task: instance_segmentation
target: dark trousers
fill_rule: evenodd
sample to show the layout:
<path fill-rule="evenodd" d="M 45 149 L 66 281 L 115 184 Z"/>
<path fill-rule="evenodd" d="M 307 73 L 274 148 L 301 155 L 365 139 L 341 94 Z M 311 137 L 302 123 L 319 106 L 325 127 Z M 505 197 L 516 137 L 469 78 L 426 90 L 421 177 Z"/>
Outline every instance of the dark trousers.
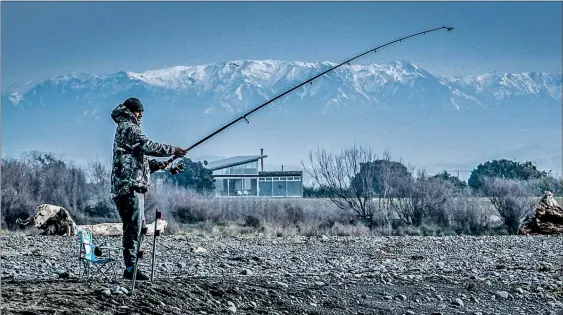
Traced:
<path fill-rule="evenodd" d="M 122 246 L 124 247 L 123 254 L 124 261 L 126 268 L 134 265 L 136 254 L 136 249 L 144 217 L 144 201 L 145 195 L 138 192 L 133 192 L 128 195 L 117 197 L 114 201 L 116 205 L 123 224 L 123 229 Z"/>

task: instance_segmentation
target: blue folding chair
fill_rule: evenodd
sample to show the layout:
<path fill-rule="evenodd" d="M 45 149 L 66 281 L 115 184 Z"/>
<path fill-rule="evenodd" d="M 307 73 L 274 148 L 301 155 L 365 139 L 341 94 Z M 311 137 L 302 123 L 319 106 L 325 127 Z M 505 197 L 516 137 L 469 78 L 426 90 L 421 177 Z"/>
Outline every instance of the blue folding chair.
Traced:
<path fill-rule="evenodd" d="M 95 242 L 92 232 L 87 230 L 79 230 L 77 234 L 80 240 L 79 265 L 79 280 L 89 279 L 96 274 L 101 275 L 109 282 L 116 281 L 116 264 L 119 262 L 118 257 L 123 248 L 121 247 L 98 246 Z M 114 256 L 111 254 L 117 252 Z M 108 274 L 111 270 L 112 274 Z"/>

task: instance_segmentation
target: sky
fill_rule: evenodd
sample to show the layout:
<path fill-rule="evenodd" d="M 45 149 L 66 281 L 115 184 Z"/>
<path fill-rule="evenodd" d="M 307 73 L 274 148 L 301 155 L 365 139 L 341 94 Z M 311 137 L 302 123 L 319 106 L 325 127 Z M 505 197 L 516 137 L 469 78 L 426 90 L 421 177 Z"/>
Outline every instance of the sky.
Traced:
<path fill-rule="evenodd" d="M 360 63 L 381 63 L 396 60 L 409 61 L 437 75 L 452 76 L 468 75 L 494 71 L 507 72 L 536 71 L 562 73 L 562 2 L 273 2 L 1 2 L 1 73 L 3 90 L 31 81 L 35 82 L 70 73 L 83 72 L 103 74 L 124 71 L 138 72 L 180 65 L 193 65 L 244 59 L 263 59 L 340 62 L 388 41 L 413 33 L 445 25 L 456 27 L 452 32 L 441 31 L 425 37 L 421 36 L 383 50 L 360 61 Z"/>

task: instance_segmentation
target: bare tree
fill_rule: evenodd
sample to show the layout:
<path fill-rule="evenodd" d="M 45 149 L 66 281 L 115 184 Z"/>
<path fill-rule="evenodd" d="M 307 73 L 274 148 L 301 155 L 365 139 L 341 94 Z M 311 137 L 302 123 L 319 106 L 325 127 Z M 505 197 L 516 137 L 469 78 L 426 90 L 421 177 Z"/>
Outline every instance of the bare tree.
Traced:
<path fill-rule="evenodd" d="M 89 173 L 89 181 L 91 185 L 92 189 L 92 194 L 96 197 L 98 201 L 103 200 L 109 198 L 110 190 L 110 178 L 111 174 L 108 168 L 102 163 L 98 159 L 89 163 L 88 167 Z"/>
<path fill-rule="evenodd" d="M 313 155 L 312 151 L 309 155 L 310 168 L 303 164 L 303 167 L 319 187 L 326 187 L 329 192 L 327 197 L 339 208 L 343 210 L 351 210 L 359 216 L 363 218 L 371 219 L 374 208 L 372 200 L 376 195 L 373 189 L 373 182 L 375 174 L 370 167 L 364 167 L 369 163 L 375 160 L 375 155 L 370 148 L 364 148 L 355 144 L 350 148 L 344 149 L 338 154 L 332 154 L 320 149 Z"/>
<path fill-rule="evenodd" d="M 392 161 L 389 153 L 386 149 L 382 158 L 371 163 L 372 168 L 375 173 L 374 181 L 373 185 L 376 193 L 378 193 L 379 199 L 379 209 L 378 213 L 390 216 L 392 203 L 393 198 L 400 197 L 405 193 L 404 188 L 407 187 L 412 180 L 412 174 L 414 167 L 407 168 L 401 161 Z M 387 221 L 390 218 L 386 218 Z"/>
<path fill-rule="evenodd" d="M 94 160 L 96 161 L 91 161 L 89 164 L 89 178 L 90 182 L 94 184 L 98 184 L 102 186 L 107 186 L 109 183 L 110 177 L 110 173 L 107 167 L 102 163 L 98 160 Z"/>
<path fill-rule="evenodd" d="M 447 211 L 447 203 L 453 196 L 453 189 L 449 183 L 439 178 L 428 178 L 427 174 L 423 171 L 419 171 L 416 180 L 412 181 L 405 178 L 398 187 L 396 196 L 392 196 L 391 203 L 392 207 L 396 212 L 398 216 L 405 224 L 418 226 L 422 224 L 425 220 L 430 219 L 443 226 L 448 226 L 450 222 Z"/>
<path fill-rule="evenodd" d="M 392 169 L 388 163 L 391 162 L 391 158 L 389 153 L 386 149 L 383 156 L 383 160 L 387 163 L 384 163 L 380 169 L 379 176 L 381 180 L 383 188 L 382 196 L 380 196 L 380 202 L 378 203 L 379 207 L 379 213 L 387 212 L 390 207 L 390 198 L 389 198 L 391 191 L 392 187 L 391 182 L 394 177 L 392 173 L 393 173 Z M 383 201 L 382 203 L 381 198 Z"/>
<path fill-rule="evenodd" d="M 447 206 L 449 210 L 453 224 L 458 231 L 468 232 L 471 234 L 479 234 L 491 227 L 489 218 L 491 214 L 488 207 L 482 207 L 481 204 L 480 199 L 472 196 L 471 188 L 467 187 L 461 190 L 457 189 L 457 198 L 453 198 L 449 201 Z"/>
<path fill-rule="evenodd" d="M 534 206 L 534 202 L 532 198 L 531 189 L 530 185 L 524 181 L 518 180 L 511 180 L 496 178 L 484 178 L 484 191 L 488 199 L 501 218 L 510 233 L 515 234 L 517 233 L 522 219 L 527 215 L 533 212 Z"/>
<path fill-rule="evenodd" d="M 12 228 L 18 225 L 14 224 L 18 218 L 25 218 L 32 214 L 34 209 L 38 204 L 37 200 L 33 194 L 34 189 L 33 184 L 37 171 L 30 167 L 25 162 L 10 158 L 2 158 L 1 165 L 1 214 L 3 227 Z"/>

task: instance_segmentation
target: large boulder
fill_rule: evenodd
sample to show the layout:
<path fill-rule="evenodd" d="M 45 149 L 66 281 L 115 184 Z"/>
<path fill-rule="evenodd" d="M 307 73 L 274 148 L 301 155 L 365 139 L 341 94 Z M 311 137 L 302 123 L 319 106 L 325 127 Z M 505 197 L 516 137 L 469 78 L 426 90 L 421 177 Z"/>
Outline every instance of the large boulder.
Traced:
<path fill-rule="evenodd" d="M 541 234 L 545 235 L 558 234 L 563 234 L 563 209 L 556 201 L 551 192 L 546 191 L 540 201 L 536 206 L 536 211 L 535 216 L 528 216 L 523 222 L 519 230 L 519 235 L 528 235 Z"/>
<path fill-rule="evenodd" d="M 59 206 L 48 204 L 42 204 L 37 207 L 35 213 L 26 219 L 24 220 L 16 219 L 16 223 L 23 227 L 34 227 L 38 229 L 43 230 L 42 235 L 52 235 L 73 236 L 76 231 L 76 225 L 69 213 L 65 208 Z"/>

